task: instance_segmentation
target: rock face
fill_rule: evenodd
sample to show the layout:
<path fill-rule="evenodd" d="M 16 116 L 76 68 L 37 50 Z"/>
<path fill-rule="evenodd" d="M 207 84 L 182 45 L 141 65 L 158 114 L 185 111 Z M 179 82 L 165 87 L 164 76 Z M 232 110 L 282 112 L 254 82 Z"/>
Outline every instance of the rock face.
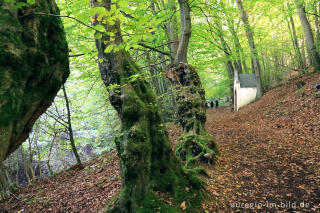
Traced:
<path fill-rule="evenodd" d="M 54 0 L 36 0 L 35 4 L 26 6 L 21 9 L 12 8 L 12 4 L 6 3 L 2 0 L 0 0 L 0 162 L 4 159 L 18 147 L 28 136 L 34 123 L 41 114 L 45 112 L 52 102 L 58 91 L 67 78 L 69 74 L 68 48 L 62 23 L 60 18 L 42 14 L 59 14 L 59 10 Z"/>

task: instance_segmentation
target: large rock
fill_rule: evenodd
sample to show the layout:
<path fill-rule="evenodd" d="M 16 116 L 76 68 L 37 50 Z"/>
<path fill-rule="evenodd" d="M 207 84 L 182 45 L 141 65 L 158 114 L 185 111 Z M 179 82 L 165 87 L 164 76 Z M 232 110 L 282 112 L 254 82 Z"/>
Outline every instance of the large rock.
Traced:
<path fill-rule="evenodd" d="M 49 107 L 61 86 L 69 76 L 68 48 L 62 23 L 59 17 L 44 15 L 40 15 L 40 13 L 53 14 L 59 14 L 59 10 L 54 0 L 36 0 L 34 5 L 25 7 L 21 9 L 11 9 L 9 3 L 4 3 L 4 0 L 0 0 L 0 161 L 4 159 L 17 148 L 28 136 L 34 123 L 43 112 Z"/>

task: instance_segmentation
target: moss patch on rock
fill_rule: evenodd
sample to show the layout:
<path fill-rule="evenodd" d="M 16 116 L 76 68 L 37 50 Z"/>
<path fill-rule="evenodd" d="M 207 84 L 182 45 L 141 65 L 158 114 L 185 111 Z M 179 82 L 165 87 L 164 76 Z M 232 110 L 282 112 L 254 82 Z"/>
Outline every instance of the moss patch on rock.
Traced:
<path fill-rule="evenodd" d="M 59 17 L 55 17 L 32 15 L 33 12 L 39 12 L 55 14 L 59 14 L 59 10 L 54 0 L 36 0 L 34 5 L 29 5 L 20 9 L 9 9 L 9 3 L 0 2 L 0 108 L 0 130 L 8 130 L 5 135 L 0 132 L 0 148 L 4 153 L 0 154 L 0 162 L 16 149 L 28 136 L 34 123 L 38 118 L 50 105 L 61 86 L 66 80 L 69 74 L 68 48 L 62 23 Z"/>

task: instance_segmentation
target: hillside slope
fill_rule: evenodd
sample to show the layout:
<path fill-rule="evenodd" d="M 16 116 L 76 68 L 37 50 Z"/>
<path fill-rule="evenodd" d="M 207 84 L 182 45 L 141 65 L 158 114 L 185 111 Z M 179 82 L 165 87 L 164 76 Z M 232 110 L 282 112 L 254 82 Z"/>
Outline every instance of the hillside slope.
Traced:
<path fill-rule="evenodd" d="M 258 101 L 245 107 L 237 113 L 231 113 L 229 109 L 209 110 L 207 127 L 217 140 L 221 154 L 217 162 L 217 166 L 210 172 L 213 177 L 209 182 L 209 188 L 215 200 L 206 207 L 213 211 L 258 212 L 262 211 L 271 212 L 284 212 L 296 210 L 303 212 L 309 212 L 320 211 L 320 109 L 320 95 L 314 85 L 320 82 L 320 74 L 312 74 L 294 80 L 286 85 L 278 87 L 268 92 Z M 306 84 L 301 89 L 297 89 L 296 83 L 302 79 Z"/>

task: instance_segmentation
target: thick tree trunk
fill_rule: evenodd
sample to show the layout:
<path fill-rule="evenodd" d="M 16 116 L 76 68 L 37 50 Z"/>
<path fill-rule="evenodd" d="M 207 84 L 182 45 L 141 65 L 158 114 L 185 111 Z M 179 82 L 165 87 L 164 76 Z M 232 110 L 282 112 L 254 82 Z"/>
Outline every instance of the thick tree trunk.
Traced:
<path fill-rule="evenodd" d="M 319 54 L 316 47 L 314 40 L 312 29 L 308 19 L 307 18 L 305 10 L 303 3 L 303 1 L 297 0 L 295 0 L 296 5 L 298 14 L 303 28 L 306 41 L 306 45 L 308 54 L 308 57 L 310 62 L 310 66 L 314 67 L 315 69 L 315 71 L 319 71 L 320 67 L 320 59 Z"/>
<path fill-rule="evenodd" d="M 67 111 L 67 116 L 68 130 L 69 136 L 71 147 L 76 159 L 77 163 L 78 164 L 80 165 L 81 164 L 81 160 L 76 147 L 75 145 L 75 141 L 74 141 L 72 125 L 71 118 L 71 113 L 69 101 L 65 87 L 65 86 L 63 83 L 62 88 L 65 100 Z"/>
<path fill-rule="evenodd" d="M 257 89 L 257 98 L 261 98 L 263 94 L 263 92 L 261 80 L 261 69 L 260 64 L 258 58 L 258 53 L 255 46 L 253 35 L 251 27 L 249 23 L 248 16 L 242 4 L 242 2 L 241 0 L 237 0 L 238 10 L 239 8 L 241 18 L 244 25 L 244 27 L 248 41 L 252 57 L 252 63 L 254 71 L 256 77 Z"/>
<path fill-rule="evenodd" d="M 205 127 L 206 117 L 205 96 L 205 92 L 202 87 L 200 79 L 195 69 L 187 64 L 181 62 L 179 65 L 168 70 L 165 74 L 167 77 L 179 90 L 177 97 L 178 119 L 185 133 L 180 139 L 177 146 L 176 153 L 187 165 L 191 165 L 195 163 L 199 160 L 203 162 L 213 163 L 215 156 L 218 152 L 217 147 L 211 135 L 208 134 Z"/>
<path fill-rule="evenodd" d="M 56 17 L 40 16 L 32 15 L 33 11 L 49 13 L 59 14 L 59 9 L 53 0 L 36 0 L 34 6 L 27 6 L 22 9 L 9 9 L 9 3 L 0 0 L 0 109 L 0 162 L 4 159 L 17 148 L 28 136 L 34 123 L 37 119 L 51 104 L 61 85 L 66 79 L 69 74 L 68 59 L 68 49 L 63 26 L 60 19 Z"/>
<path fill-rule="evenodd" d="M 208 134 L 205 128 L 206 115 L 205 98 L 205 92 L 203 88 L 198 74 L 194 68 L 188 65 L 187 58 L 188 45 L 191 35 L 191 21 L 189 4 L 187 0 L 178 0 L 180 8 L 180 37 L 178 49 L 175 58 L 175 63 L 165 74 L 168 79 L 178 88 L 178 93 L 176 98 L 178 107 L 178 111 L 177 113 L 179 121 L 185 133 L 180 139 L 177 145 L 176 153 L 182 160 L 186 162 L 187 166 L 191 166 L 195 163 L 201 161 L 213 163 L 215 156 L 217 153 L 217 147 L 211 135 Z"/>
<path fill-rule="evenodd" d="M 180 162 L 175 156 L 171 148 L 168 138 L 168 134 L 165 128 L 160 115 L 157 100 L 150 86 L 146 80 L 139 78 L 134 81 L 130 81 L 129 77 L 141 72 L 128 54 L 122 49 L 116 52 L 104 53 L 108 45 L 120 45 L 122 41 L 120 30 L 120 25 L 117 20 L 114 25 L 102 24 L 105 28 L 107 32 L 115 32 L 115 38 L 112 42 L 109 36 L 103 35 L 101 39 L 95 39 L 98 52 L 100 72 L 104 83 L 107 87 L 111 85 L 118 85 L 121 87 L 109 90 L 109 98 L 112 105 L 116 110 L 121 120 L 122 128 L 122 133 L 120 137 L 116 139 L 116 145 L 120 161 L 122 181 L 122 186 L 121 191 L 118 197 L 109 207 L 107 211 L 119 213 L 134 212 L 142 211 L 147 212 L 151 212 L 160 206 L 159 201 L 154 191 L 168 192 L 170 195 L 175 197 L 178 205 L 187 197 L 191 198 L 193 193 L 182 191 L 189 184 L 193 192 L 199 192 L 201 185 L 199 181 L 192 181 L 191 175 L 185 173 Z M 94 0 L 90 0 L 93 7 L 100 6 L 104 7 L 109 11 L 111 6 L 111 0 L 104 0 L 100 3 Z M 173 208 L 161 202 L 162 206 L 168 208 L 168 211 Z M 182 192 L 186 197 L 177 197 Z M 100 24 L 97 20 L 99 14 L 97 14 L 95 24 Z M 197 197 L 191 200 L 199 200 L 199 195 Z"/>

